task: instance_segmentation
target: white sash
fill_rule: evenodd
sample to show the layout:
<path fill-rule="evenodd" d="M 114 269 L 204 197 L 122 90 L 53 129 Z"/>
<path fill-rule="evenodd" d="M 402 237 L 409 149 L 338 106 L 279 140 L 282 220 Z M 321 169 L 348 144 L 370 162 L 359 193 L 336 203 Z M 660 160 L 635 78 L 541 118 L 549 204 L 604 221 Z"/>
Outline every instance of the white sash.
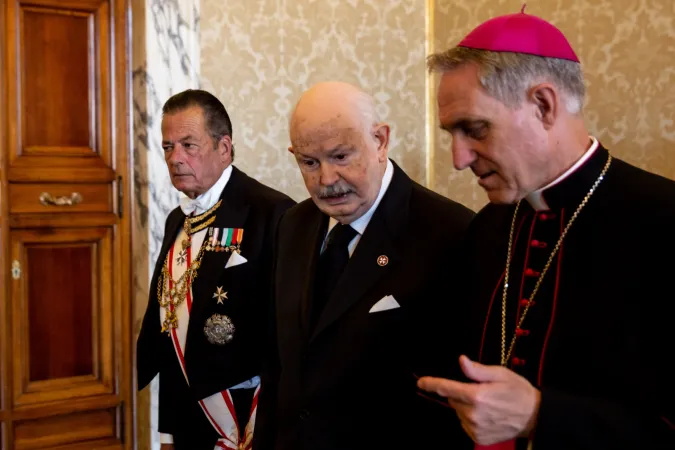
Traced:
<path fill-rule="evenodd" d="M 214 450 L 249 450 L 252 445 L 253 430 L 256 416 L 258 395 L 260 388 L 259 384 L 255 391 L 249 420 L 245 432 L 244 438 L 240 441 L 239 425 L 237 421 L 232 398 L 228 389 L 224 390 L 198 402 L 209 421 L 221 437 L 217 442 Z M 181 230 L 168 255 L 168 270 L 173 281 L 181 277 L 191 262 L 194 254 L 201 246 L 208 229 L 204 229 L 192 235 L 192 245 L 183 253 L 181 242 L 186 236 L 184 230 Z M 191 288 L 187 293 L 187 298 L 178 307 L 177 314 L 178 327 L 171 330 L 171 336 L 174 348 L 186 381 L 189 385 L 184 359 L 186 339 L 190 313 L 193 300 Z M 164 308 L 160 308 L 160 320 L 163 324 L 166 314 Z M 198 301 L 207 301 L 207 299 L 201 299 Z M 170 285 L 169 290 L 174 286 Z"/>

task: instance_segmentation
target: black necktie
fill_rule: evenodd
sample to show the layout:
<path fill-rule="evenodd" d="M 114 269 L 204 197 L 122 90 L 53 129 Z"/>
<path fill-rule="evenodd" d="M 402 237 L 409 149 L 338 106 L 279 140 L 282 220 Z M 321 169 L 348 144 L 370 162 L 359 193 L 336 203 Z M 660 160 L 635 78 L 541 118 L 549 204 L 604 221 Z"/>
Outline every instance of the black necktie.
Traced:
<path fill-rule="evenodd" d="M 346 265 L 349 260 L 349 253 L 348 246 L 352 239 L 357 235 L 357 231 L 353 229 L 350 225 L 345 225 L 338 223 L 331 231 L 328 236 L 325 249 L 319 259 L 315 276 L 314 298 L 311 307 L 311 320 L 312 328 L 316 325 L 319 316 L 332 292 Z"/>

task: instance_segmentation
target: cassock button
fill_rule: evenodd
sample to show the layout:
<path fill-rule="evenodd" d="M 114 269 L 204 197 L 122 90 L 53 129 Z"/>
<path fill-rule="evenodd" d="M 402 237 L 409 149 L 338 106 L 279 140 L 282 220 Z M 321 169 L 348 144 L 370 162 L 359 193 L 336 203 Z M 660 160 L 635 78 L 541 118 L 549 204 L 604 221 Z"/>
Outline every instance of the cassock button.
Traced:
<path fill-rule="evenodd" d="M 512 364 L 515 366 L 522 366 L 525 364 L 525 360 L 520 358 L 514 357 L 512 359 Z"/>
<path fill-rule="evenodd" d="M 532 277 L 539 276 L 540 272 L 538 272 L 530 268 L 529 268 L 525 270 L 525 276 L 527 276 Z"/>
<path fill-rule="evenodd" d="M 522 299 L 520 302 L 520 306 L 523 307 L 527 307 L 528 303 L 529 303 L 529 299 Z M 535 302 L 533 301 L 530 306 L 534 306 Z"/>
<path fill-rule="evenodd" d="M 519 327 L 516 331 L 517 336 L 527 336 L 530 334 L 530 330 L 524 330 L 520 328 Z"/>
<path fill-rule="evenodd" d="M 299 415 L 300 419 L 305 420 L 309 418 L 310 414 L 308 410 L 304 409 L 302 409 L 299 413 Z"/>
<path fill-rule="evenodd" d="M 547 244 L 544 242 L 543 242 L 536 240 L 532 240 L 531 242 L 531 246 L 537 248 L 546 248 Z"/>

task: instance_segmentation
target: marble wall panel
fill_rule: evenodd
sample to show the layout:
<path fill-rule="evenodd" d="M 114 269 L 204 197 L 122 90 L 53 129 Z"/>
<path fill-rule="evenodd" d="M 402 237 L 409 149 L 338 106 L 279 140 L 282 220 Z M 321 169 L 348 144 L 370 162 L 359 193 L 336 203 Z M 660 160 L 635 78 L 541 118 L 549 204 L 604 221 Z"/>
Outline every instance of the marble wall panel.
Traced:
<path fill-rule="evenodd" d="M 140 324 L 148 302 L 148 287 L 163 238 L 165 220 L 169 212 L 178 205 L 179 193 L 172 186 L 164 160 L 161 144 L 161 109 L 164 102 L 172 95 L 184 89 L 199 87 L 199 58 L 200 54 L 199 35 L 200 0 L 134 0 L 132 7 L 133 26 L 132 75 L 133 86 L 134 180 L 135 185 L 134 200 L 135 205 L 134 216 L 134 312 L 135 334 L 140 330 Z M 157 399 L 158 379 L 154 380 L 149 389 L 144 390 L 138 397 L 137 441 L 139 450 L 151 448 L 159 450 L 159 436 L 157 432 Z"/>

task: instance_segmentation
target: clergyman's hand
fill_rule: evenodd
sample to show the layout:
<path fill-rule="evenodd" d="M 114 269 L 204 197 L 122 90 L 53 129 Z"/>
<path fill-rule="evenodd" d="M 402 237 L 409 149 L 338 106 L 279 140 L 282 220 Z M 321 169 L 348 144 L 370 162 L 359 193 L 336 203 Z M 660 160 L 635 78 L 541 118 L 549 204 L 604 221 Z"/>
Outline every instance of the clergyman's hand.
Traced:
<path fill-rule="evenodd" d="M 455 409 L 463 428 L 476 444 L 490 445 L 520 437 L 528 437 L 534 428 L 541 398 L 539 391 L 524 378 L 507 368 L 500 366 L 488 366 L 472 361 L 463 354 L 459 360 L 463 373 L 476 383 L 466 383 L 434 377 L 423 377 L 418 380 L 418 388 L 435 393 L 446 398 L 451 406 Z"/>

